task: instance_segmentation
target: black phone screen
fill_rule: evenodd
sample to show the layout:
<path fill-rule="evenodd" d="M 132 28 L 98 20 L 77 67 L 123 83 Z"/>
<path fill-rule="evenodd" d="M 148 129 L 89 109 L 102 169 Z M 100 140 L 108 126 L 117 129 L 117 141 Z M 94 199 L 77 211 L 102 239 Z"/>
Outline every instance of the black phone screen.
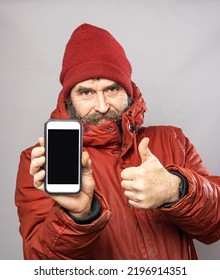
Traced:
<path fill-rule="evenodd" d="M 48 152 L 47 158 L 48 162 L 48 184 L 78 184 L 79 182 L 78 169 L 79 171 L 79 130 L 69 129 L 48 129 L 48 148 L 47 152 Z"/>

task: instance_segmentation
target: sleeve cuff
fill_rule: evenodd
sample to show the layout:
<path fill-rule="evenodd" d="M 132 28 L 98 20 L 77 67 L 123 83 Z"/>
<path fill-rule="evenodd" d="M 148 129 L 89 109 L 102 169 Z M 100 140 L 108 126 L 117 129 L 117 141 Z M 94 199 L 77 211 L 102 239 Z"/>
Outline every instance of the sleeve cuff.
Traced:
<path fill-rule="evenodd" d="M 94 194 L 91 207 L 91 211 L 89 216 L 84 218 L 78 218 L 72 215 L 67 209 L 63 208 L 63 210 L 68 216 L 72 218 L 75 223 L 80 224 L 88 224 L 92 222 L 98 218 L 100 214 L 100 212 L 101 206 L 99 201 L 97 197 Z"/>
<path fill-rule="evenodd" d="M 170 208 L 171 207 L 181 200 L 188 192 L 188 182 L 187 180 L 183 175 L 176 171 L 170 170 L 169 172 L 177 176 L 181 179 L 181 182 L 179 186 L 179 199 L 177 201 L 170 203 L 166 203 L 159 207 L 168 208 Z"/>

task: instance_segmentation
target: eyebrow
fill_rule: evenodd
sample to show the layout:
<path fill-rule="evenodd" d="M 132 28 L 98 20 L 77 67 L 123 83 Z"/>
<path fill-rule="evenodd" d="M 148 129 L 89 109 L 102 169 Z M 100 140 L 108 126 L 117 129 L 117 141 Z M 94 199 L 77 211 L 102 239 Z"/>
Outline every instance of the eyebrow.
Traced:
<path fill-rule="evenodd" d="M 120 88 L 122 87 L 116 82 L 115 82 L 111 84 L 104 89 L 108 89 L 113 87 Z"/>
<path fill-rule="evenodd" d="M 80 85 L 76 87 L 75 91 L 76 91 L 80 93 L 84 92 L 85 91 L 95 91 L 93 88 Z M 116 82 L 113 82 L 113 83 L 105 87 L 103 90 L 109 89 L 113 87 L 120 88 L 122 87 Z"/>
<path fill-rule="evenodd" d="M 93 89 L 89 87 L 86 87 L 79 85 L 76 89 L 77 92 L 81 93 L 85 91 L 93 91 Z"/>

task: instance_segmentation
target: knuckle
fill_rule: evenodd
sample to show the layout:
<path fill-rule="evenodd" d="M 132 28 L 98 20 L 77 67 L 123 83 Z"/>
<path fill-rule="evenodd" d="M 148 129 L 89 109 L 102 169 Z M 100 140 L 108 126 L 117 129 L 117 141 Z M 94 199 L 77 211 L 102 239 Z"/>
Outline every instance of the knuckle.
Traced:
<path fill-rule="evenodd" d="M 135 167 L 134 173 L 135 171 L 135 176 L 136 178 L 140 178 L 144 176 L 143 175 L 144 173 L 142 168 L 141 167 L 137 167 L 136 169 Z"/>
<path fill-rule="evenodd" d="M 124 188 L 126 188 L 126 183 L 123 179 L 121 182 L 121 186 Z"/>
<path fill-rule="evenodd" d="M 32 172 L 37 166 L 37 160 L 35 157 L 33 160 L 32 158 L 31 165 L 30 165 Z"/>
<path fill-rule="evenodd" d="M 44 147 L 36 147 L 32 149 L 31 156 L 32 159 L 40 157 L 43 155 L 44 155 L 45 151 Z"/>
<path fill-rule="evenodd" d="M 31 165 L 29 171 L 30 175 L 34 176 L 34 173 L 32 168 Z"/>
<path fill-rule="evenodd" d="M 32 149 L 31 154 L 34 158 L 38 153 L 38 149 L 40 148 L 36 147 Z"/>
<path fill-rule="evenodd" d="M 121 178 L 124 179 L 125 179 L 126 171 L 126 169 L 124 169 L 121 173 Z"/>

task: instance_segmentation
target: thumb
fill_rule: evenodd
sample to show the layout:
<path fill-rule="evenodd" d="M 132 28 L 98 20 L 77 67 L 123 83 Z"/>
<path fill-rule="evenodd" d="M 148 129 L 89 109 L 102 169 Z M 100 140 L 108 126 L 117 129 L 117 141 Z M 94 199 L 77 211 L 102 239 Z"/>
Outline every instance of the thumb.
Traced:
<path fill-rule="evenodd" d="M 146 137 L 142 139 L 140 143 L 138 148 L 140 156 L 142 160 L 142 164 L 144 162 L 152 155 L 148 147 L 149 141 L 150 141 L 149 138 Z"/>
<path fill-rule="evenodd" d="M 91 170 L 91 160 L 90 160 L 88 152 L 84 151 L 82 154 L 82 161 L 83 171 L 86 172 L 90 172 Z"/>

